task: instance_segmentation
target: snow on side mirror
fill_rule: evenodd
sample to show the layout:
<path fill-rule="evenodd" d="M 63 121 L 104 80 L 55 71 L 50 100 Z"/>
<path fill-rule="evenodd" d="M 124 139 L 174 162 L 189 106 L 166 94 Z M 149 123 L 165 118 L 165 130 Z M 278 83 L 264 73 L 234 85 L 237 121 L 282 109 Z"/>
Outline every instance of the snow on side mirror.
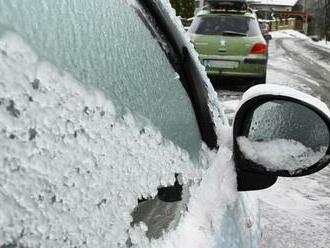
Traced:
<path fill-rule="evenodd" d="M 236 166 L 237 165 L 239 190 L 253 190 L 265 188 L 271 186 L 276 180 L 277 176 L 292 177 L 305 176 L 316 172 L 328 165 L 330 161 L 330 112 L 326 105 L 319 100 L 313 97 L 287 87 L 274 85 L 260 85 L 252 88 L 243 95 L 243 99 L 234 121 L 234 150 Z"/>

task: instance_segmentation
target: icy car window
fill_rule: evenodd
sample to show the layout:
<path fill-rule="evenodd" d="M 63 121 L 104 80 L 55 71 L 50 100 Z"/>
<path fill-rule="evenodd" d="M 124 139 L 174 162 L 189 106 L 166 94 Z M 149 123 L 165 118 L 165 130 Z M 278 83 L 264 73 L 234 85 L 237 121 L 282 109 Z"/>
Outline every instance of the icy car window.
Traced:
<path fill-rule="evenodd" d="M 198 164 L 204 165 L 206 161 L 198 163 L 202 144 L 198 127 L 190 100 L 176 73 L 159 43 L 145 26 L 133 8 L 128 4 L 135 1 L 100 0 L 96 1 L 78 0 L 46 1 L 0 0 L 0 207 L 0 247 L 125 247 L 132 221 L 132 212 L 137 205 L 138 199 L 156 196 L 158 187 L 173 185 L 175 172 L 182 174 L 185 180 L 195 180 L 201 174 L 192 167 Z M 178 222 L 181 211 L 172 212 Z M 229 179 L 234 182 L 235 176 L 231 171 Z M 229 175 L 221 171 L 221 176 Z"/>
<path fill-rule="evenodd" d="M 329 142 L 329 137 L 328 130 L 324 121 L 313 111 L 299 104 L 293 102 L 280 100 L 275 100 L 261 105 L 255 110 L 251 116 L 251 123 L 244 132 L 244 133 L 248 134 L 248 138 L 252 141 L 258 141 L 262 140 L 267 141 L 275 139 L 282 139 L 295 140 L 308 147 L 318 150 L 318 149 L 322 143 L 322 146 L 327 146 Z"/>
<path fill-rule="evenodd" d="M 135 4 L 135 1 L 117 1 L 101 0 L 97 1 L 79 0 L 48 1 L 44 0 L 26 1 L 15 0 L 11 1 L 0 0 L 0 35 L 9 30 L 19 34 L 33 49 L 41 59 L 49 61 L 62 70 L 69 72 L 79 81 L 84 84 L 99 89 L 112 99 L 121 116 L 128 110 L 147 119 L 161 131 L 162 135 L 189 152 L 192 159 L 198 161 L 201 144 L 201 139 L 193 108 L 189 98 L 182 85 L 179 78 L 158 42 L 152 35 L 130 4 Z"/>

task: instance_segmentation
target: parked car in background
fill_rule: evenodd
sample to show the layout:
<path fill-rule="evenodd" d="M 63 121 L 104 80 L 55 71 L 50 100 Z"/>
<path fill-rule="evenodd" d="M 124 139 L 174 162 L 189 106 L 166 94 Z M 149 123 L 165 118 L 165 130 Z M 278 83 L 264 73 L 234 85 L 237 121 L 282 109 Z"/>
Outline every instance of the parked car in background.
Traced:
<path fill-rule="evenodd" d="M 200 61 L 206 68 L 207 74 L 221 78 L 238 78 L 243 79 L 249 84 L 262 84 L 266 82 L 266 73 L 268 57 L 268 53 L 267 44 L 260 30 L 255 13 L 249 9 L 238 10 L 225 7 L 217 4 L 213 5 L 211 4 L 203 10 L 198 13 L 189 30 L 191 41 L 199 54 Z"/>
<path fill-rule="evenodd" d="M 101 0 L 96 1 L 80 0 L 44 1 L 0 0 L 0 247 L 174 247 L 210 247 L 216 245 L 220 247 L 257 247 L 260 233 L 258 209 L 246 191 L 266 188 L 274 184 L 278 176 L 301 176 L 316 172 L 329 164 L 329 112 L 320 101 L 302 93 L 278 86 L 256 87 L 247 92 L 235 118 L 233 134 L 218 103 L 216 94 L 172 10 L 168 1 L 144 0 L 117 1 Z M 261 145 L 271 149 L 272 141 L 279 141 L 292 147 L 283 153 L 281 161 L 267 160 L 267 155 L 252 152 Z M 294 124 L 300 116 L 308 117 L 298 131 Z"/>

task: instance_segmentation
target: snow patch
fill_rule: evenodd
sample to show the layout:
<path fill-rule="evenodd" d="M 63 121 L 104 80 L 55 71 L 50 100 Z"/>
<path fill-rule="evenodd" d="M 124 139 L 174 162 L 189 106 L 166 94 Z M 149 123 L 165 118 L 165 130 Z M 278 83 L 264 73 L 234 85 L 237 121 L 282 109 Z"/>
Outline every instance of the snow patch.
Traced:
<path fill-rule="evenodd" d="M 309 40 L 310 38 L 304 34 L 299 32 L 295 30 L 287 29 L 288 30 L 283 30 L 270 32 L 273 38 L 298 38 L 300 39 Z"/>
<path fill-rule="evenodd" d="M 276 139 L 269 141 L 251 141 L 247 138 L 242 136 L 237 138 L 238 143 L 241 151 L 242 151 L 246 158 L 261 165 L 270 171 L 286 170 L 291 172 L 298 169 L 302 169 L 307 168 L 313 165 L 321 159 L 326 153 L 327 147 L 323 147 L 318 151 L 312 151 L 314 150 L 305 146 L 301 143 L 297 141 L 293 140 L 280 139 Z"/>
<path fill-rule="evenodd" d="M 2 164 L 0 168 L 0 245 L 15 244 L 30 247 L 125 247 L 128 239 L 138 247 L 211 247 L 215 242 L 215 234 L 220 231 L 221 223 L 229 204 L 233 204 L 237 198 L 235 169 L 231 158 L 232 152 L 223 146 L 214 160 L 215 155 L 204 147 L 203 163 L 214 161 L 213 166 L 207 171 L 196 170 L 189 158 L 188 153 L 162 137 L 161 133 L 145 120 L 128 112 L 125 116 L 118 116 L 115 108 L 111 101 L 99 91 L 84 87 L 69 74 L 59 70 L 47 61 L 42 61 L 19 36 L 13 33 L 6 33 L 0 40 L 1 57 L 0 65 L 0 157 Z M 176 229 L 164 235 L 161 239 L 150 242 L 145 236 L 147 228 L 144 224 L 131 228 L 132 212 L 136 206 L 138 198 L 157 195 L 157 187 L 171 185 L 174 181 L 174 173 L 182 173 L 184 182 L 190 181 L 193 185 L 191 191 L 192 197 L 184 216 Z M 224 128 L 223 124 L 219 121 L 220 128 Z M 204 163 L 201 168 L 208 168 Z"/>
<path fill-rule="evenodd" d="M 84 87 L 67 73 L 60 71 L 48 62 L 39 60 L 37 56 L 22 39 L 13 33 L 7 33 L 0 39 L 0 49 L 6 53 L 0 54 L 0 160 L 2 164 L 0 168 L 0 245 L 13 242 L 32 247 L 46 246 L 51 247 L 81 246 L 96 247 L 111 247 L 124 246 L 132 220 L 131 213 L 137 204 L 137 199 L 142 197 L 156 196 L 158 187 L 174 184 L 174 173 L 182 173 L 185 181 L 189 179 L 193 180 L 200 177 L 201 171 L 195 170 L 188 153 L 162 137 L 161 133 L 150 124 L 142 126 L 139 121 L 140 117 L 134 116 L 129 112 L 124 116 L 117 116 L 114 106 L 101 92 Z"/>
<path fill-rule="evenodd" d="M 187 207 L 188 211 L 182 219 L 177 228 L 164 235 L 161 239 L 152 241 L 148 246 L 140 246 L 143 247 L 162 247 L 166 248 L 177 247 L 201 248 L 208 247 L 215 247 L 216 243 L 216 234 L 220 232 L 220 224 L 225 216 L 228 204 L 234 204 L 238 196 L 236 189 L 237 185 L 235 179 L 236 175 L 233 162 L 231 158 L 233 152 L 224 147 L 221 147 L 213 164 L 205 174 L 199 186 L 192 189 L 192 197 Z M 231 242 L 235 242 L 235 239 L 228 241 Z M 223 228 L 230 228 L 230 226 L 226 226 Z M 143 245 L 147 245 L 146 241 Z"/>
<path fill-rule="evenodd" d="M 330 50 L 330 41 L 322 40 L 321 41 L 315 42 L 313 42 L 313 44 L 319 47 L 325 48 Z"/>

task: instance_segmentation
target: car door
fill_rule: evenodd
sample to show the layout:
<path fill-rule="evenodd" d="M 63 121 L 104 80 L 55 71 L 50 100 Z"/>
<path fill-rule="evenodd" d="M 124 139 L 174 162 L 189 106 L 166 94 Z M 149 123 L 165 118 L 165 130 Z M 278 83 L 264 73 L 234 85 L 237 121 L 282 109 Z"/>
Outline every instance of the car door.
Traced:
<path fill-rule="evenodd" d="M 112 247 L 125 244 L 128 240 L 128 230 L 136 217 L 131 215 L 141 199 L 156 198 L 158 188 L 173 185 L 176 173 L 188 174 L 193 172 L 193 168 L 202 166 L 201 155 L 202 142 L 206 142 L 211 149 L 216 146 L 213 122 L 201 117 L 206 114 L 210 118 L 208 107 L 202 106 L 198 99 L 207 103 L 207 96 L 192 92 L 193 82 L 189 82 L 189 76 L 183 67 L 182 59 L 145 7 L 139 1 L 98 1 L 76 0 L 52 1 L 38 0 L 34 1 L 0 0 L 0 43 L 1 55 L 0 68 L 1 130 L 0 203 L 1 207 L 0 245 L 68 247 L 78 246 L 99 247 Z M 173 213 L 151 236 L 156 237 L 174 221 L 178 220 L 178 209 L 186 207 L 182 201 L 173 207 L 158 201 L 148 209 L 154 210 L 156 205 Z M 199 128 L 206 125 L 210 131 Z"/>

